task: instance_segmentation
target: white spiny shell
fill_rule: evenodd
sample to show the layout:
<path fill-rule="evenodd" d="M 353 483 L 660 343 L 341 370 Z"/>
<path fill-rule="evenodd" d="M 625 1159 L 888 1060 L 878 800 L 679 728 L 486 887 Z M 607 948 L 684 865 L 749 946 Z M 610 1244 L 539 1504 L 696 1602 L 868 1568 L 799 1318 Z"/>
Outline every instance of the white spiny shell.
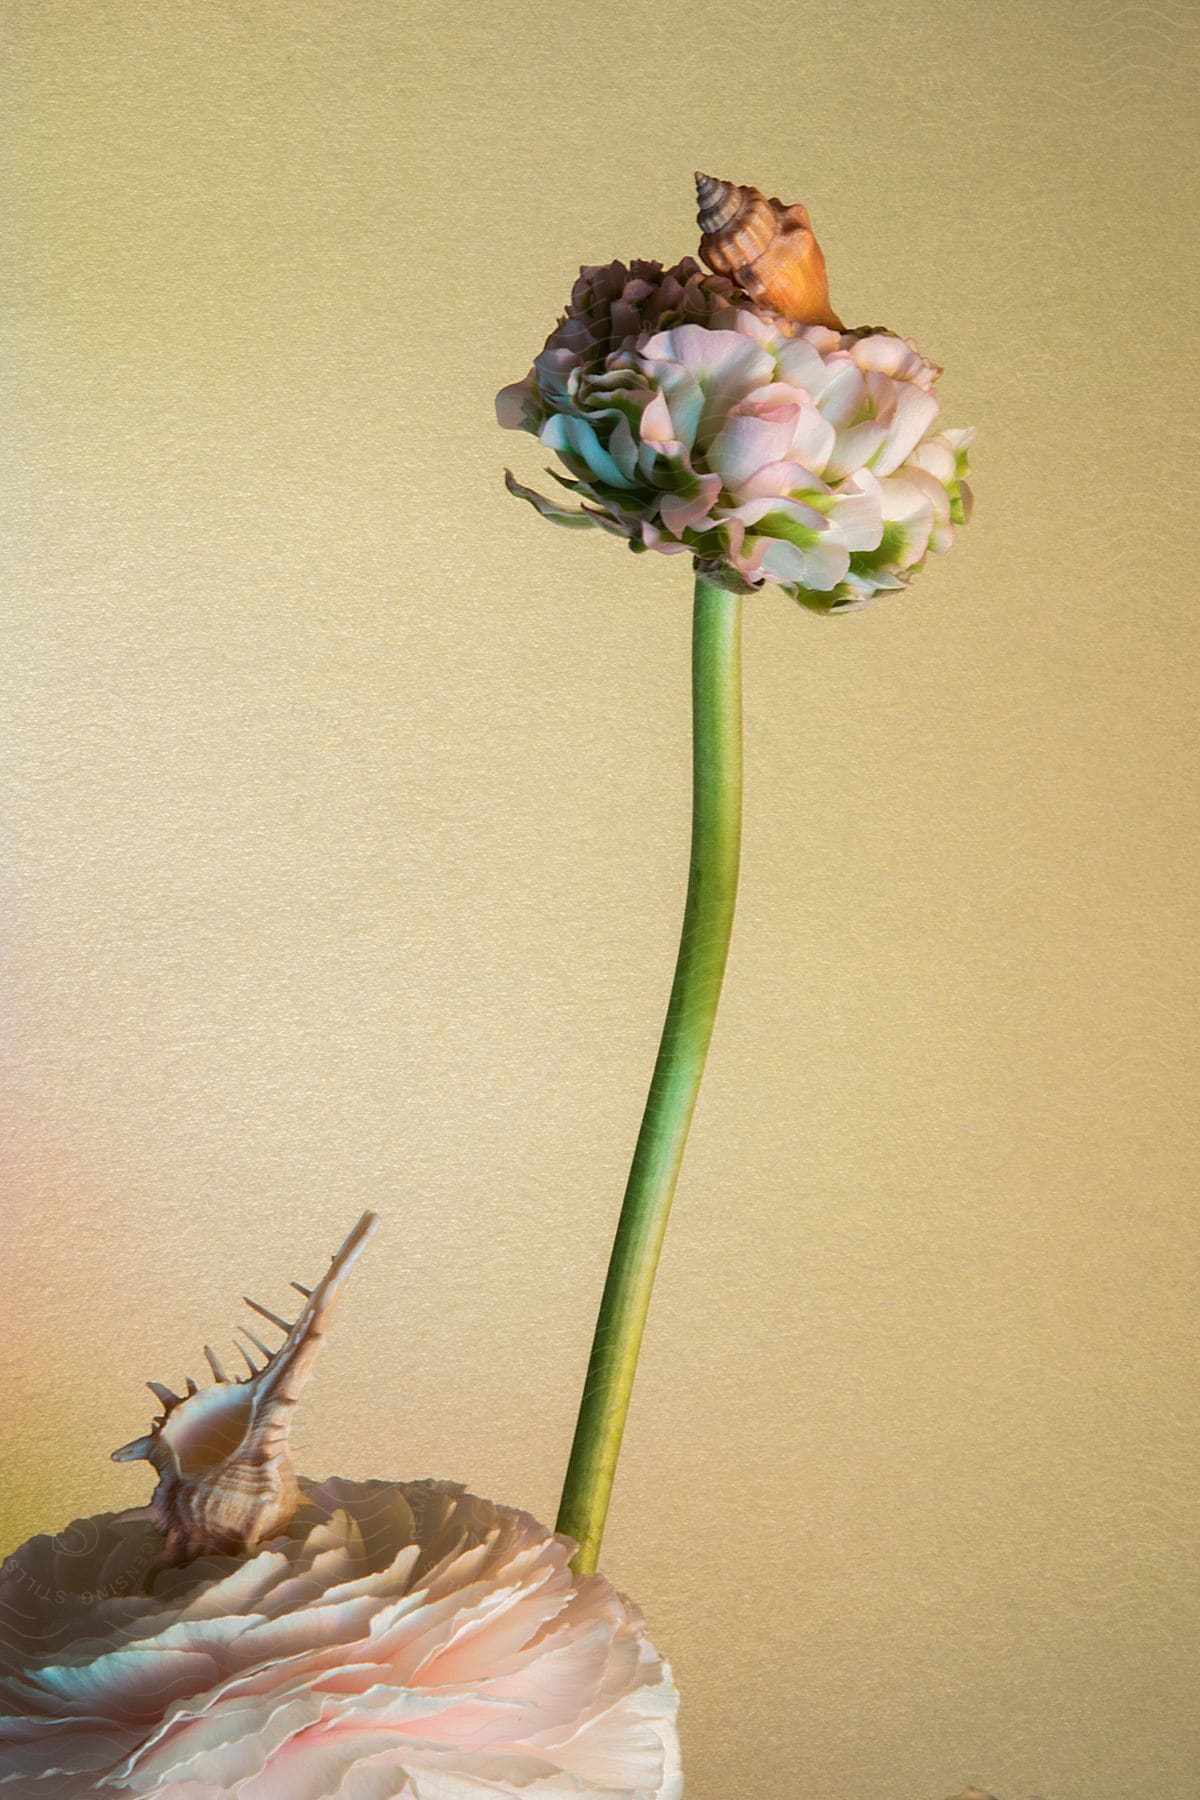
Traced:
<path fill-rule="evenodd" d="M 148 1434 L 113 1452 L 113 1461 L 149 1460 L 160 1476 L 148 1512 L 165 1539 L 168 1559 L 179 1564 L 206 1553 L 229 1554 L 251 1548 L 284 1528 L 293 1515 L 300 1498 L 288 1444 L 291 1414 L 322 1345 L 332 1309 L 348 1274 L 378 1226 L 377 1214 L 366 1212 L 344 1242 L 318 1286 L 312 1291 L 293 1283 L 306 1302 L 293 1324 L 247 1297 L 247 1305 L 287 1334 L 282 1344 L 273 1352 L 250 1332 L 241 1329 L 266 1360 L 261 1368 L 242 1350 L 250 1372 L 246 1378 L 230 1379 L 213 1349 L 204 1347 L 215 1381 L 203 1390 L 189 1379 L 183 1398 L 157 1382 L 147 1383 L 165 1409 Z"/>

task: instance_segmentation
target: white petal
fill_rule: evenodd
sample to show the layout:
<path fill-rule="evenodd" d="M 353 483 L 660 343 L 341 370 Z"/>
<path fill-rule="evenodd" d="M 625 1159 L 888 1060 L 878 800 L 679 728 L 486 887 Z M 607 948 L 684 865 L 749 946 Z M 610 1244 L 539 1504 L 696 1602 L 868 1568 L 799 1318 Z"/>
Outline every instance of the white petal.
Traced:
<path fill-rule="evenodd" d="M 798 336 L 784 342 L 776 352 L 776 363 L 780 378 L 803 388 L 814 402 L 820 397 L 839 367 L 838 363 L 827 363 L 815 346 L 804 337 Z"/>
<path fill-rule="evenodd" d="M 744 306 L 737 309 L 734 315 L 733 329 L 757 342 L 774 353 L 779 345 L 787 339 L 778 322 Z"/>
<path fill-rule="evenodd" d="M 888 561 L 890 567 L 902 571 L 925 556 L 934 522 L 933 506 L 929 495 L 915 483 L 889 476 L 880 482 L 883 520 L 900 528 L 902 544 L 897 555 Z"/>
<path fill-rule="evenodd" d="M 785 540 L 771 540 L 758 565 L 769 579 L 788 584 L 796 584 L 820 591 L 828 591 L 837 585 L 849 567 L 849 553 L 845 544 L 832 533 L 825 533 L 812 547 L 801 547 Z"/>
<path fill-rule="evenodd" d="M 641 347 L 640 358 L 643 364 L 666 361 L 680 364 L 703 380 L 713 378 L 735 368 L 754 372 L 754 385 L 768 379 L 774 365 L 773 358 L 761 347 L 741 333 L 686 324 L 657 334 Z"/>
<path fill-rule="evenodd" d="M 742 521 L 745 526 L 753 528 L 769 514 L 777 514 L 802 528 L 805 533 L 823 531 L 826 527 L 824 517 L 809 505 L 773 496 L 763 496 L 744 502 L 721 513 L 722 518 Z"/>
<path fill-rule="evenodd" d="M 819 476 L 796 461 L 784 459 L 763 466 L 739 488 L 739 499 L 747 501 L 761 497 L 786 497 L 807 499 L 812 492 L 824 494 L 833 492 Z"/>
<path fill-rule="evenodd" d="M 946 487 L 954 481 L 956 474 L 955 452 L 943 433 L 925 437 L 919 442 L 906 460 L 905 469 L 916 467 L 926 471 Z"/>
<path fill-rule="evenodd" d="M 726 487 L 735 492 L 763 466 L 786 458 L 791 447 L 799 408 L 793 406 L 770 409 L 772 416 L 738 413 L 729 417 L 708 448 L 706 459 L 710 468 L 717 472 Z"/>
<path fill-rule="evenodd" d="M 881 540 L 883 525 L 881 494 L 879 484 L 869 470 L 860 470 L 851 482 L 838 489 L 831 500 L 823 508 L 850 551 L 870 550 L 876 548 Z"/>
<path fill-rule="evenodd" d="M 859 413 L 867 393 L 865 378 L 860 370 L 848 360 L 833 376 L 817 400 L 821 412 L 835 427 L 849 426 Z"/>
<path fill-rule="evenodd" d="M 934 525 L 940 525 L 950 521 L 950 498 L 945 488 L 938 480 L 923 469 L 913 467 L 910 459 L 901 470 L 899 478 L 905 480 L 926 495 L 932 507 Z"/>
<path fill-rule="evenodd" d="M 878 454 L 872 458 L 870 465 L 877 476 L 883 477 L 891 474 L 915 447 L 940 410 L 936 395 L 908 383 L 897 386 L 894 411 L 887 427 L 886 441 Z"/>
<path fill-rule="evenodd" d="M 791 456 L 819 476 L 827 469 L 836 439 L 835 429 L 814 404 L 803 406 L 796 422 L 791 448 Z"/>
<path fill-rule="evenodd" d="M 850 352 L 856 363 L 865 371 L 872 370 L 926 387 L 942 372 L 941 368 L 924 357 L 912 342 L 889 333 L 874 333 L 854 343 Z"/>
<path fill-rule="evenodd" d="M 826 480 L 835 481 L 874 465 L 872 460 L 886 443 L 886 427 L 876 419 L 866 419 L 856 424 L 847 426 L 838 431 L 834 445 L 823 470 Z"/>
<path fill-rule="evenodd" d="M 739 405 L 739 410 L 758 411 L 775 406 L 785 405 L 799 407 L 810 401 L 810 397 L 806 390 L 796 384 L 785 381 L 773 381 L 752 389 Z"/>

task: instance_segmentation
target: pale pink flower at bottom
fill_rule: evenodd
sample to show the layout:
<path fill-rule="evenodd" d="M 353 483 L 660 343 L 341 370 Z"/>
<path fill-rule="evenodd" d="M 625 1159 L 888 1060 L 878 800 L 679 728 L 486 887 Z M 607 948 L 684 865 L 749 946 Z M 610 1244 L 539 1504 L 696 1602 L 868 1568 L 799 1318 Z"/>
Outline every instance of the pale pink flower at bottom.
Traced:
<path fill-rule="evenodd" d="M 0 1570 L 0 1791 L 1 1800 L 74 1800 L 79 1795 L 150 1795 L 177 1800 L 481 1800 L 492 1794 L 547 1800 L 677 1800 L 683 1790 L 671 1669 L 647 1639 L 642 1613 L 602 1575 L 574 1576 L 568 1565 L 575 1546 L 522 1511 L 481 1499 L 453 1483 L 331 1480 L 301 1483 L 302 1504 L 287 1529 L 249 1553 L 163 1566 L 159 1533 L 138 1514 L 99 1515 L 24 1544 Z"/>

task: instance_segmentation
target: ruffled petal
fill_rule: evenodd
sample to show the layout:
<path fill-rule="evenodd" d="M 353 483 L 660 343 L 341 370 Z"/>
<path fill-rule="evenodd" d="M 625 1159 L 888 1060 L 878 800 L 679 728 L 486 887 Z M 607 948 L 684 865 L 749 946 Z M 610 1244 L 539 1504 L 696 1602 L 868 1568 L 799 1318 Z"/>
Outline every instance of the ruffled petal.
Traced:
<path fill-rule="evenodd" d="M 730 491 L 735 492 L 763 466 L 784 459 L 791 448 L 799 409 L 794 406 L 768 408 L 761 414 L 732 414 L 710 444 L 706 456 L 709 467 L 717 473 Z"/>
<path fill-rule="evenodd" d="M 787 405 L 793 409 L 793 435 L 786 454 L 816 474 L 822 474 L 832 452 L 836 436 L 835 427 L 813 403 L 806 390 L 789 382 L 778 382 L 750 391 L 738 409 L 761 412 L 770 406 Z"/>
<path fill-rule="evenodd" d="M 857 365 L 864 371 L 875 371 L 900 381 L 915 382 L 921 387 L 930 388 L 942 369 L 925 358 L 912 342 L 889 333 L 875 333 L 860 339 L 854 344 L 850 352 Z"/>
<path fill-rule="evenodd" d="M 859 418 L 867 390 L 865 378 L 861 370 L 847 360 L 831 377 L 823 392 L 815 398 L 821 413 L 836 428 L 848 427 Z"/>
<path fill-rule="evenodd" d="M 556 523 L 572 528 L 589 528 L 594 522 L 592 516 L 579 509 L 561 506 L 517 482 L 510 471 L 505 469 L 505 484 L 509 492 L 527 501 L 544 517 Z"/>
<path fill-rule="evenodd" d="M 533 370 L 521 381 L 501 389 L 495 398 L 496 419 L 501 427 L 507 429 L 528 429 L 536 392 Z"/>
<path fill-rule="evenodd" d="M 882 447 L 870 458 L 870 467 L 879 478 L 890 475 L 910 453 L 938 414 L 938 401 L 932 393 L 907 383 L 900 386 L 896 393 L 894 408 Z"/>
<path fill-rule="evenodd" d="M 682 537 L 684 531 L 698 525 L 708 516 L 720 495 L 722 483 L 718 474 L 697 476 L 694 492 L 689 495 L 677 494 L 665 495 L 660 504 L 660 515 L 667 530 L 676 537 Z"/>
<path fill-rule="evenodd" d="M 815 472 L 790 459 L 784 459 L 762 466 L 739 487 L 738 501 L 747 501 L 762 497 L 798 498 L 809 499 L 810 492 L 828 493 L 832 492 Z"/>
<path fill-rule="evenodd" d="M 640 422 L 640 435 L 644 443 L 656 447 L 677 444 L 680 440 L 665 394 L 659 390 L 643 409 Z"/>
<path fill-rule="evenodd" d="M 851 552 L 876 548 L 881 541 L 883 530 L 882 499 L 880 485 L 869 469 L 862 469 L 824 500 L 818 497 L 802 496 L 817 509 L 825 513 L 837 530 Z"/>
<path fill-rule="evenodd" d="M 904 480 L 898 477 L 887 477 L 880 482 L 882 514 L 885 526 L 893 526 L 903 533 L 903 548 L 901 553 L 890 558 L 892 569 L 900 571 L 917 562 L 925 555 L 934 519 L 933 505 L 930 496 L 918 482 Z"/>
<path fill-rule="evenodd" d="M 906 468 L 919 468 L 930 474 L 947 489 L 956 477 L 956 464 L 954 452 L 944 433 L 926 437 L 915 446 L 906 460 Z"/>
<path fill-rule="evenodd" d="M 795 582 L 817 590 L 833 588 L 847 569 L 850 556 L 846 546 L 830 533 L 809 546 L 799 547 L 789 541 L 774 539 L 768 540 L 759 564 L 760 570 L 769 578 L 784 584 Z"/>
<path fill-rule="evenodd" d="M 814 402 L 822 395 L 836 371 L 836 365 L 828 364 L 816 346 L 807 336 L 801 335 L 782 342 L 775 354 L 779 378 L 803 389 Z"/>
<path fill-rule="evenodd" d="M 589 419 L 581 416 L 558 413 L 545 421 L 538 435 L 543 445 L 558 452 L 566 464 L 576 473 L 590 473 L 614 488 L 630 488 L 635 484 L 623 474 L 617 462 L 600 440 L 595 427 Z"/>
<path fill-rule="evenodd" d="M 885 426 L 873 417 L 847 426 L 836 433 L 835 442 L 826 462 L 823 472 L 826 478 L 832 481 L 839 480 L 872 466 L 885 445 L 887 434 Z"/>
<path fill-rule="evenodd" d="M 753 567 L 767 578 L 786 583 L 801 582 L 816 589 L 832 587 L 849 566 L 849 550 L 839 534 L 817 510 L 801 502 L 761 499 L 739 506 L 731 516 L 739 516 L 748 528 L 741 555 L 752 558 Z"/>

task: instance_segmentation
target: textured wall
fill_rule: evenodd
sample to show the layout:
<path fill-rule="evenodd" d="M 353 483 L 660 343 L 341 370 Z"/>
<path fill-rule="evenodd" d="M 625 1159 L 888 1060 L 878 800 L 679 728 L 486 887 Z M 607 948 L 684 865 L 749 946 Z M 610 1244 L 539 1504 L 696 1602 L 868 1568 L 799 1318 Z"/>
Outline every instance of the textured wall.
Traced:
<path fill-rule="evenodd" d="M 722 1013 L 665 1251 L 605 1547 L 606 1571 L 641 1602 L 681 1684 L 689 1800 L 932 1800 L 973 1780 L 1015 1800 L 1195 1800 L 1197 1602 L 1195 1054 L 1186 978 L 1193 939 L 1195 560 L 1196 15 L 1183 5 L 759 4 L 752 8 L 215 0 L 9 4 L 10 490 L 14 581 L 3 606 L 7 1424 L 1 1547 L 81 1513 L 141 1502 L 150 1474 L 106 1460 L 152 1413 L 143 1378 L 180 1379 L 232 1325 L 243 1289 L 278 1305 L 290 1276 L 309 1281 L 365 1204 L 385 1215 L 297 1426 L 309 1473 L 454 1476 L 552 1519 L 617 1206 L 661 1021 L 686 870 L 688 567 L 554 530 L 502 490 L 502 463 L 530 481 L 546 458 L 493 425 L 493 392 L 526 371 L 582 262 L 694 251 L 694 165 L 809 204 L 844 318 L 891 324 L 940 362 L 947 421 L 975 425 L 976 519 L 906 597 L 848 619 L 816 620 L 771 590 L 746 605 L 747 814 L 741 902 Z"/>

